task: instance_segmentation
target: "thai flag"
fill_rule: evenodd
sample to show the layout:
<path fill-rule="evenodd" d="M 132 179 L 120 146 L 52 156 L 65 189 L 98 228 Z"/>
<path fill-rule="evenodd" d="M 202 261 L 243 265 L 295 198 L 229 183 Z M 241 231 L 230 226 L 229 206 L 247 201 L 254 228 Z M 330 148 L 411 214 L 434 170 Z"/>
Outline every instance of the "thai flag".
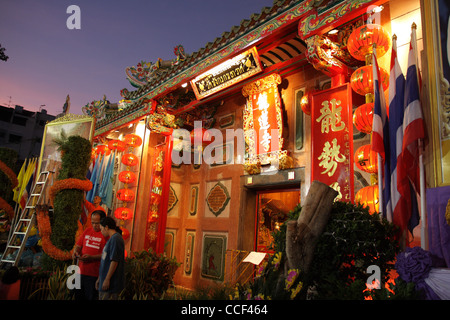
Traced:
<path fill-rule="evenodd" d="M 403 131 L 402 158 L 405 173 L 411 182 L 415 190 L 412 195 L 412 205 L 417 205 L 417 198 L 416 193 L 420 193 L 420 180 L 419 157 L 420 153 L 419 144 L 419 140 L 425 140 L 425 128 L 420 98 L 416 52 L 415 47 L 416 42 L 414 29 L 411 38 L 405 89 Z M 418 209 L 417 212 L 412 212 L 411 220 L 409 223 L 409 229 L 411 230 L 418 224 L 419 220 Z"/>
<path fill-rule="evenodd" d="M 371 148 L 381 156 L 382 160 L 382 164 L 384 164 L 384 173 L 378 176 L 385 176 L 381 184 L 380 182 L 382 193 L 382 204 L 381 202 L 383 216 L 389 219 L 392 217 L 392 210 L 388 205 L 390 202 L 390 153 L 389 124 L 383 87 L 375 50 L 373 51 L 372 57 L 374 92 L 374 103 L 373 122 Z M 383 166 L 379 166 L 378 170 L 383 172 Z"/>
<path fill-rule="evenodd" d="M 404 101 L 405 79 L 397 59 L 397 54 L 396 41 L 394 37 L 392 44 L 392 48 L 389 87 L 389 120 L 390 142 L 390 153 L 391 157 L 390 162 L 391 188 L 390 187 L 391 196 L 390 198 L 393 215 L 392 222 L 396 225 L 400 227 L 401 232 L 405 231 L 411 216 L 411 192 L 410 183 L 406 175 L 402 161 L 403 131 L 404 107 Z"/>

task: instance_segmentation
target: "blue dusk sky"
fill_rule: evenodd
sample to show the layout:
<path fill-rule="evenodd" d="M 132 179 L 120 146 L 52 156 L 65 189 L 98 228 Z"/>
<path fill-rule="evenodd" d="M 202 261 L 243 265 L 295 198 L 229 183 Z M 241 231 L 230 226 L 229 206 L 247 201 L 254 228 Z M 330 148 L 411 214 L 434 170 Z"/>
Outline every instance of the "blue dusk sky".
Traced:
<path fill-rule="evenodd" d="M 164 60 L 175 59 L 173 48 L 179 44 L 183 45 L 186 53 L 191 54 L 239 24 L 244 19 L 249 19 L 253 13 L 260 13 L 263 8 L 272 6 L 274 0 L 131 0 L 127 1 L 105 0 L 78 1 L 52 0 L 0 0 L 0 43 L 9 59 L 5 62 L 0 59 L 0 105 L 7 106 L 22 105 L 26 110 L 37 111 L 42 107 L 50 114 L 56 115 L 61 112 L 68 93 L 71 101 L 70 113 L 82 114 L 82 107 L 94 100 L 101 100 L 104 94 L 111 103 L 121 101 L 120 90 L 124 88 L 135 90 L 126 79 L 125 68 L 136 64 L 142 60 L 155 63 L 159 57 Z M 72 14 L 66 12 L 69 5 L 77 5 L 80 9 L 80 29 L 68 29 L 66 23 Z"/>

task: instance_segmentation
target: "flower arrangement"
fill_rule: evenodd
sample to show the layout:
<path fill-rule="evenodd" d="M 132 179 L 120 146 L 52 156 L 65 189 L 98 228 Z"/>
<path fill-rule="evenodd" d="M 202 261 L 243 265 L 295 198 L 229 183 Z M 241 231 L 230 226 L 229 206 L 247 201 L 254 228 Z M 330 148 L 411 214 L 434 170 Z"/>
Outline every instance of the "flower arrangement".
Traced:
<path fill-rule="evenodd" d="M 53 202 L 56 194 L 63 190 L 72 189 L 76 189 L 81 190 L 86 192 L 92 189 L 93 185 L 91 181 L 87 179 L 81 180 L 83 179 L 67 178 L 69 179 L 59 180 L 55 181 L 53 185 L 51 186 L 49 195 L 51 204 L 53 205 Z"/>
<path fill-rule="evenodd" d="M 53 209 L 53 213 L 50 214 L 48 208 L 42 207 L 36 211 L 38 223 L 44 255 L 42 257 L 42 265 L 44 269 L 51 270 L 57 268 L 62 269 L 70 261 L 75 244 L 83 229 L 79 219 L 83 211 L 82 204 L 84 197 L 84 192 L 88 191 L 92 188 L 92 184 L 86 177 L 91 157 L 92 146 L 90 141 L 80 136 L 74 136 L 66 137 L 62 134 L 62 138 L 57 141 L 62 157 L 62 162 L 58 177 L 50 189 L 50 198 Z"/>
<path fill-rule="evenodd" d="M 9 189 L 8 191 L 15 188 L 18 184 L 17 176 L 11 168 L 4 161 L 0 160 L 0 171 L 4 173 L 10 182 L 10 185 L 4 188 L 5 193 L 0 192 L 0 210 L 3 209 L 7 214 L 9 219 L 13 219 L 14 211 L 12 207 L 4 198 L 8 199 L 8 192 L 5 190 Z M 1 148 L 3 152 L 0 154 L 9 160 L 8 163 L 13 163 L 13 158 L 15 153 L 10 150 L 6 148 Z M 8 180 L 4 180 L 5 183 Z"/>
<path fill-rule="evenodd" d="M 285 264 L 286 256 L 284 252 L 279 251 L 269 257 L 267 261 L 263 262 L 259 265 L 253 282 L 244 286 L 239 284 L 236 286 L 234 295 L 229 297 L 231 299 L 262 300 L 281 299 L 285 300 L 290 299 L 297 299 L 303 287 L 300 270 L 296 269 L 287 269 Z"/>
<path fill-rule="evenodd" d="M 8 177 L 11 182 L 12 188 L 15 188 L 18 184 L 17 176 L 16 175 L 12 169 L 7 166 L 4 162 L 0 160 L 0 170 Z"/>
<path fill-rule="evenodd" d="M 14 211 L 12 207 L 1 197 L 0 198 L 0 210 L 3 209 L 8 215 L 11 220 L 14 214 Z"/>
<path fill-rule="evenodd" d="M 39 228 L 42 243 L 42 247 L 47 254 L 54 259 L 62 261 L 71 259 L 73 251 L 76 245 L 69 251 L 60 249 L 53 244 L 50 238 L 52 233 L 50 219 L 48 215 L 48 207 L 44 206 L 36 206 L 36 212 L 38 224 L 38 230 Z M 78 220 L 78 229 L 75 239 L 82 235 L 83 228 L 80 222 Z"/>

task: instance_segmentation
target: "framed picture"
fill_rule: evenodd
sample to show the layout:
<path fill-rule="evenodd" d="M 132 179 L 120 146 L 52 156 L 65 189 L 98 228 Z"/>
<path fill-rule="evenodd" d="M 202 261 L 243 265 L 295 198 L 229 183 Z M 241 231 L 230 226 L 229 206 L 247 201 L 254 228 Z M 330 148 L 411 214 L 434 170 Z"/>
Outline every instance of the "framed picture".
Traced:
<path fill-rule="evenodd" d="M 227 245 L 227 234 L 211 233 L 206 233 L 203 235 L 202 258 L 202 264 L 201 273 L 202 277 L 208 278 L 216 280 L 223 281 L 224 277 L 225 258 Z"/>
<path fill-rule="evenodd" d="M 431 130 L 428 131 L 429 136 L 433 137 L 434 151 L 434 165 L 435 169 L 434 182 L 435 186 L 441 186 L 450 185 L 450 74 L 450 37 L 449 39 L 450 27 L 449 19 L 450 11 L 450 4 L 445 0 L 431 0 L 427 5 L 421 7 L 422 13 L 422 30 L 424 43 L 423 46 L 427 57 L 422 68 L 423 75 L 430 92 L 429 98 L 431 119 Z"/>
<path fill-rule="evenodd" d="M 62 135 L 69 137 L 74 135 L 78 135 L 92 142 L 94 130 L 94 118 L 89 116 L 81 115 L 68 114 L 56 119 L 46 124 L 44 132 L 40 155 L 40 159 L 38 169 L 39 173 L 46 170 L 56 172 L 58 171 L 61 165 L 61 155 L 57 148 L 59 147 L 55 142 L 56 140 L 61 138 Z"/>

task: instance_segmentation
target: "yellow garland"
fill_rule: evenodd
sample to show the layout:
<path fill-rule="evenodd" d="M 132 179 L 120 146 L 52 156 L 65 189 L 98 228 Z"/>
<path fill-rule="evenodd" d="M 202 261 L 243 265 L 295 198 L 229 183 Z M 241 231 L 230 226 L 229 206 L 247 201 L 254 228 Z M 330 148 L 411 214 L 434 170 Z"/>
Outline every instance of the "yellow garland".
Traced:
<path fill-rule="evenodd" d="M 56 260 L 64 261 L 71 259 L 76 243 L 77 239 L 81 236 L 83 232 L 83 228 L 80 222 L 78 220 L 78 229 L 75 236 L 75 245 L 70 251 L 62 250 L 58 248 L 52 243 L 50 238 L 51 234 L 51 225 L 49 217 L 47 213 L 49 209 L 45 206 L 37 206 L 36 209 L 38 227 L 42 242 L 42 247 L 45 253 Z"/>
<path fill-rule="evenodd" d="M 62 180 L 58 180 L 51 186 L 49 195 L 51 203 L 53 207 L 53 201 L 56 194 L 62 190 L 69 189 L 78 189 L 86 192 L 92 189 L 93 185 L 91 181 L 86 179 L 83 180 L 79 179 L 71 178 L 70 178 Z"/>
<path fill-rule="evenodd" d="M 7 175 L 11 182 L 13 190 L 18 184 L 18 182 L 16 174 L 13 171 L 13 170 L 8 167 L 4 162 L 0 160 L 0 170 L 4 172 Z"/>

